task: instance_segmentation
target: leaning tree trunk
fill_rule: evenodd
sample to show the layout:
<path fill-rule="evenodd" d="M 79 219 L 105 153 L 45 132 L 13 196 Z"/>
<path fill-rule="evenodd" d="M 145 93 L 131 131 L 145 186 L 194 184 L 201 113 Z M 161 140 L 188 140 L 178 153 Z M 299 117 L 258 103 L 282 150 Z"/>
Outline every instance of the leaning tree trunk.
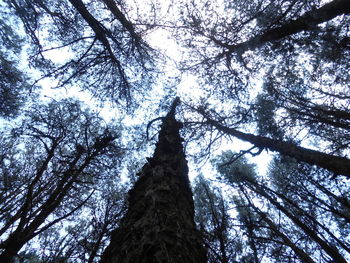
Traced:
<path fill-rule="evenodd" d="M 293 143 L 288 142 L 276 139 L 272 139 L 268 137 L 261 136 L 248 133 L 244 133 L 233 128 L 228 127 L 223 125 L 219 122 L 207 116 L 206 112 L 199 112 L 207 119 L 207 123 L 225 134 L 231 135 L 241 140 L 246 141 L 252 144 L 261 149 L 267 149 L 278 152 L 283 155 L 288 156 L 294 158 L 299 161 L 307 163 L 312 165 L 316 165 L 320 167 L 328 170 L 334 173 L 334 175 L 343 175 L 350 179 L 350 159 L 343 157 L 325 153 L 318 151 L 298 146 Z"/>
<path fill-rule="evenodd" d="M 139 178 L 129 193 L 128 210 L 119 227 L 112 235 L 111 243 L 104 252 L 101 262 L 106 263 L 159 263 L 163 262 L 184 263 L 206 263 L 206 254 L 201 237 L 195 226 L 194 219 L 194 206 L 188 176 L 188 170 L 187 163 L 181 142 L 179 131 L 182 125 L 174 119 L 175 109 L 180 99 L 176 99 L 173 104 L 171 110 L 163 120 L 158 142 L 153 156 L 143 168 L 139 174 Z"/>
<path fill-rule="evenodd" d="M 260 35 L 254 37 L 244 42 L 237 44 L 225 46 L 228 48 L 227 54 L 231 54 L 235 52 L 243 53 L 249 50 L 253 50 L 264 45 L 269 42 L 279 40 L 291 35 L 304 31 L 311 30 L 321 23 L 329 21 L 338 16 L 342 15 L 346 15 L 350 13 L 350 1 L 346 0 L 334 0 L 330 2 L 319 8 L 308 12 L 303 15 L 295 20 L 292 20 L 281 26 L 268 30 Z"/>

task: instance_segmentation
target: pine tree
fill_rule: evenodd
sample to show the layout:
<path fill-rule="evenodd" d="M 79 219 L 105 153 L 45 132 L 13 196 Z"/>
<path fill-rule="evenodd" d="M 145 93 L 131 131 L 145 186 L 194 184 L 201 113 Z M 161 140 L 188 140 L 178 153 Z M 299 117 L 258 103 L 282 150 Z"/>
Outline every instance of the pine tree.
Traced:
<path fill-rule="evenodd" d="M 164 117 L 154 155 L 142 169 L 139 174 L 139 179 L 129 193 L 129 208 L 120 226 L 112 235 L 112 239 L 102 258 L 102 263 L 161 262 L 206 262 L 206 254 L 201 237 L 195 226 L 194 219 L 194 205 L 188 175 L 188 168 L 179 133 L 182 124 L 175 119 L 175 111 L 179 101 L 178 97 L 174 102 L 168 114 Z"/>

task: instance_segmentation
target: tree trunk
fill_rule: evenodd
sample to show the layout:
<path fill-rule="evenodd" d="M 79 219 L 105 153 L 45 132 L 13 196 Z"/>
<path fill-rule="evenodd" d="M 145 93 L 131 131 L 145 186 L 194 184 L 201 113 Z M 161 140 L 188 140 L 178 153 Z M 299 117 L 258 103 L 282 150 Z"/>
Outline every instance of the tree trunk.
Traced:
<path fill-rule="evenodd" d="M 350 13 L 350 0 L 334 0 L 331 2 L 326 4 L 318 9 L 308 12 L 303 15 L 295 20 L 293 20 L 281 26 L 267 31 L 260 35 L 256 36 L 245 42 L 240 43 L 235 45 L 229 45 L 227 53 L 231 54 L 235 52 L 242 53 L 249 50 L 253 50 L 269 42 L 282 39 L 282 38 L 304 31 L 309 30 L 313 28 L 319 24 L 330 20 L 340 15 L 346 14 Z"/>
<path fill-rule="evenodd" d="M 133 25 L 126 17 L 121 11 L 114 0 L 103 0 L 103 1 L 107 7 L 111 12 L 114 16 L 121 24 L 130 34 L 131 38 L 135 41 L 136 46 L 140 46 L 139 45 L 141 41 L 141 38 L 136 32 Z"/>
<path fill-rule="evenodd" d="M 10 235 L 4 241 L 0 242 L 0 249 L 2 250 L 0 254 L 0 263 L 8 263 L 13 262 L 14 258 L 24 245 L 30 240 L 42 232 L 58 222 L 71 215 L 71 212 L 73 212 L 80 208 L 85 201 L 69 212 L 62 216 L 39 228 L 47 219 L 62 203 L 62 202 L 72 188 L 76 180 L 90 164 L 102 150 L 108 146 L 114 138 L 112 137 L 105 137 L 99 144 L 95 144 L 93 151 L 90 155 L 86 157 L 82 164 L 77 168 L 77 164 L 81 159 L 81 153 L 77 152 L 75 157 L 69 165 L 68 169 L 61 174 L 61 178 L 51 193 L 48 194 L 44 203 L 43 203 L 34 211 L 30 209 L 30 205 L 33 201 L 33 190 L 37 182 L 41 177 L 52 157 L 50 152 L 46 160 L 29 187 L 25 202 L 20 210 L 19 223 Z M 16 214 L 14 218 L 18 218 Z"/>
<path fill-rule="evenodd" d="M 107 31 L 101 24 L 88 10 L 84 4 L 82 0 L 68 0 L 79 13 L 88 24 L 94 32 L 97 39 L 102 43 L 104 47 L 107 51 L 112 59 L 115 61 L 119 63 L 113 52 L 108 39 L 106 35 Z"/>
<path fill-rule="evenodd" d="M 301 249 L 293 242 L 282 232 L 280 231 L 278 226 L 264 213 L 258 209 L 255 205 L 251 204 L 252 207 L 268 225 L 273 232 L 279 237 L 282 239 L 286 246 L 290 247 L 302 262 L 309 263 L 315 263 L 315 262 L 306 252 Z"/>
<path fill-rule="evenodd" d="M 311 257 L 304 251 L 301 249 L 281 231 L 277 225 L 271 220 L 265 212 L 261 211 L 258 207 L 254 205 L 246 191 L 245 192 L 242 186 L 239 188 L 241 192 L 245 197 L 248 202 L 250 207 L 261 217 L 261 219 L 265 221 L 270 228 L 277 236 L 283 240 L 284 244 L 292 249 L 295 254 L 302 262 L 307 263 L 315 263 Z"/>
<path fill-rule="evenodd" d="M 203 116 L 207 119 L 207 123 L 215 127 L 220 131 L 226 134 L 231 135 L 237 138 L 251 143 L 257 147 L 261 148 L 265 148 L 296 159 L 296 160 L 308 163 L 312 165 L 316 165 L 320 167 L 328 170 L 332 172 L 336 175 L 343 175 L 350 179 L 350 160 L 346 158 L 324 153 L 317 151 L 298 146 L 292 143 L 266 137 L 241 132 L 233 128 L 230 128 L 222 125 L 218 122 L 207 117 L 205 113 L 202 112 Z"/>
<path fill-rule="evenodd" d="M 279 203 L 275 198 L 271 196 L 261 187 L 255 183 L 251 181 L 247 185 L 251 190 L 260 195 L 264 197 L 280 211 L 284 214 L 297 226 L 302 229 L 304 233 L 318 244 L 335 262 L 342 263 L 347 263 L 347 262 L 335 246 L 333 246 L 319 236 L 317 232 L 316 232 L 303 222 L 296 216 L 292 214 L 292 212 Z"/>
<path fill-rule="evenodd" d="M 159 263 L 163 262 L 184 263 L 206 263 L 206 254 L 201 237 L 195 226 L 194 219 L 194 206 L 188 176 L 188 170 L 187 163 L 181 142 L 179 131 L 182 125 L 175 120 L 175 108 L 179 101 L 176 98 L 168 115 L 164 118 L 155 152 L 153 156 L 143 168 L 139 174 L 139 178 L 129 193 L 128 210 L 119 227 L 112 235 L 111 243 L 104 252 L 101 263 Z"/>

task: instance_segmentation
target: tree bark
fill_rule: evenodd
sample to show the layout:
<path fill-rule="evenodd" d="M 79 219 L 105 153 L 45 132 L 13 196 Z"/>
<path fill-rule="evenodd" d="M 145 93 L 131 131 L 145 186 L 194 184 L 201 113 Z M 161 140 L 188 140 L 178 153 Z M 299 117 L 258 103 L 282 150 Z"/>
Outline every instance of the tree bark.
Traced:
<path fill-rule="evenodd" d="M 295 20 L 293 20 L 281 26 L 267 31 L 244 42 L 238 44 L 232 45 L 228 45 L 228 49 L 227 54 L 231 54 L 237 52 L 242 54 L 246 51 L 255 49 L 269 42 L 282 39 L 282 38 L 304 31 L 309 30 L 313 28 L 319 24 L 330 20 L 336 17 L 341 15 L 350 13 L 350 1 L 346 0 L 333 0 L 333 1 L 324 5 L 318 9 L 308 12 L 303 15 Z"/>
<path fill-rule="evenodd" d="M 218 122 L 207 117 L 202 113 L 207 120 L 207 123 L 215 127 L 220 131 L 226 134 L 231 135 L 237 138 L 251 143 L 256 146 L 260 148 L 265 148 L 296 159 L 296 160 L 304 162 L 324 168 L 332 172 L 336 175 L 343 175 L 350 178 L 350 160 L 346 158 L 324 153 L 317 151 L 298 146 L 292 143 L 266 137 L 241 132 L 233 128 L 230 128 L 222 125 Z"/>
<path fill-rule="evenodd" d="M 129 193 L 128 203 L 128 210 L 119 227 L 114 231 L 110 244 L 106 249 L 100 263 L 151 263 L 172 262 L 197 263 L 206 262 L 206 252 L 200 235 L 195 226 L 194 219 L 194 206 L 188 176 L 188 168 L 179 133 L 182 124 L 175 120 L 175 109 L 179 100 L 176 98 L 168 115 L 164 118 L 153 158 L 148 159 L 148 163 L 144 166 L 139 174 L 139 178 Z"/>

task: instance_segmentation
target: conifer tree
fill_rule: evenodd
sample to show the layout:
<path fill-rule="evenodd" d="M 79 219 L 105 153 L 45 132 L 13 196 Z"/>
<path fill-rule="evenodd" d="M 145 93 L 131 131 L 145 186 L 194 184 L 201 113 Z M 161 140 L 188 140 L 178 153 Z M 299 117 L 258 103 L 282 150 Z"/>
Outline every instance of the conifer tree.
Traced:
<path fill-rule="evenodd" d="M 206 254 L 201 237 L 195 226 L 194 217 L 194 204 L 188 176 L 188 168 L 179 133 L 182 124 L 175 119 L 175 111 L 179 101 L 178 97 L 173 103 L 169 112 L 163 119 L 158 142 L 153 157 L 149 158 L 139 174 L 139 179 L 129 193 L 128 210 L 120 226 L 112 235 L 111 243 L 106 249 L 101 262 L 105 263 L 158 262 L 191 262 L 195 263 L 206 262 Z"/>

